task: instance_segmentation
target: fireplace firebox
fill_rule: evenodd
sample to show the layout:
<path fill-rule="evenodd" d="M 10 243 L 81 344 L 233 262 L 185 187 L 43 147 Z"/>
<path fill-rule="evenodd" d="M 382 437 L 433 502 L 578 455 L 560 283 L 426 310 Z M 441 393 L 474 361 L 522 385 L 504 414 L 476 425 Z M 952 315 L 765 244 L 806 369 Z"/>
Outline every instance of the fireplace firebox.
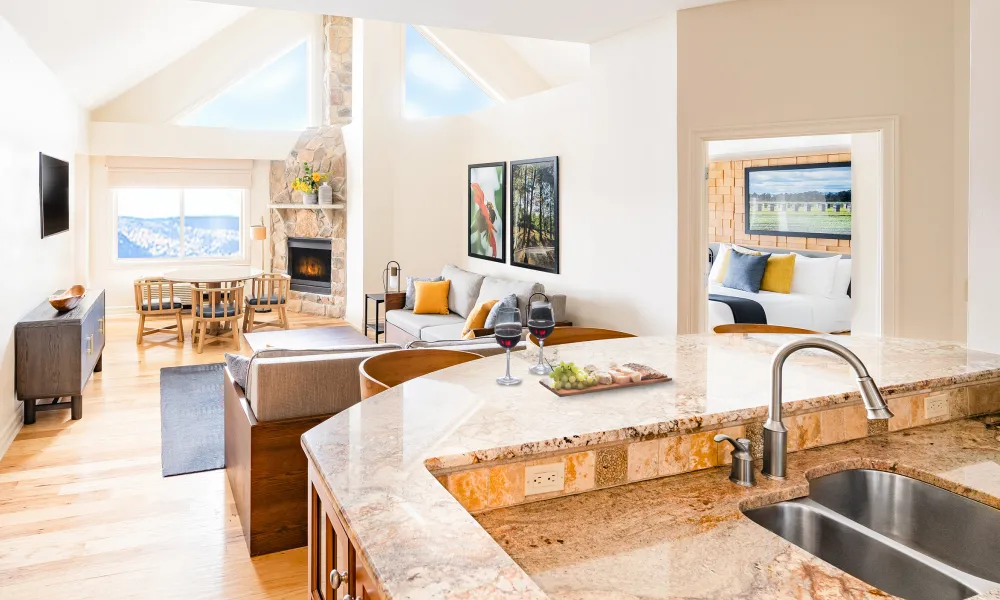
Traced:
<path fill-rule="evenodd" d="M 332 243 L 330 239 L 314 238 L 288 238 L 288 274 L 291 279 L 290 286 L 292 290 L 323 295 L 328 295 L 332 293 Z"/>

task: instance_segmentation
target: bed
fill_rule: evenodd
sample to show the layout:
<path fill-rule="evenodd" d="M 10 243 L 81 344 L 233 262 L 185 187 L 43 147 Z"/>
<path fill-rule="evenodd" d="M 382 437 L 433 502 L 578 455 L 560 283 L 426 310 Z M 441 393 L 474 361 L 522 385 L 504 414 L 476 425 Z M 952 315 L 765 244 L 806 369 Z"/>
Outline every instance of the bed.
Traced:
<path fill-rule="evenodd" d="M 784 294 L 764 291 L 753 293 L 724 287 L 720 283 L 708 281 L 708 294 L 747 299 L 758 303 L 765 313 L 767 324 L 806 329 L 826 333 L 836 333 L 851 331 L 852 301 L 850 296 L 832 297 L 796 293 Z M 708 300 L 709 329 L 719 325 L 741 322 L 734 318 L 733 309 L 724 302 Z M 816 258 L 835 256 L 831 253 L 795 250 L 800 254 Z M 710 262 L 719 254 L 719 244 L 713 242 L 710 246 Z M 747 246 L 746 247 L 766 252 L 785 254 L 788 250 L 769 249 Z"/>
<path fill-rule="evenodd" d="M 708 293 L 750 299 L 759 303 L 764 310 L 768 324 L 799 328 L 828 333 L 844 332 L 851 330 L 851 318 L 852 306 L 850 297 L 834 298 L 802 294 L 783 294 L 763 291 L 756 294 L 723 287 L 720 283 L 710 283 Z M 731 324 L 735 322 L 731 308 L 724 303 L 709 301 L 709 328 L 724 324 Z"/>

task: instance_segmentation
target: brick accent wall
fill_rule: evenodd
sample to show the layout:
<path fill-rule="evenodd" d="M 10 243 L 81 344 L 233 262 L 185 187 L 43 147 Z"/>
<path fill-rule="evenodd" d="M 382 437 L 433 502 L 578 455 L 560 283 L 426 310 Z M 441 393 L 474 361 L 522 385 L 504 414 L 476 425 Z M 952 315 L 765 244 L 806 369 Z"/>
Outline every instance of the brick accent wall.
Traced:
<path fill-rule="evenodd" d="M 794 164 L 816 164 L 851 161 L 851 153 L 819 154 L 710 162 L 707 181 L 709 209 L 709 242 L 733 243 L 775 248 L 826 251 L 847 254 L 851 253 L 851 240 L 757 235 L 745 234 L 744 176 L 746 167 L 789 165 Z"/>

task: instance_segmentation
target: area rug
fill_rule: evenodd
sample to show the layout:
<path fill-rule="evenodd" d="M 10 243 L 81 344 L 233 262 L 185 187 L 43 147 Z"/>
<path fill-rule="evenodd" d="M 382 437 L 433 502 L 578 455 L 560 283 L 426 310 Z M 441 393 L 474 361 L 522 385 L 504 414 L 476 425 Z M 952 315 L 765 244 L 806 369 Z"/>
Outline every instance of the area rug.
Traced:
<path fill-rule="evenodd" d="M 224 468 L 225 464 L 224 431 L 224 386 L 223 363 L 162 368 L 160 372 L 161 412 L 161 464 L 164 477 Z"/>

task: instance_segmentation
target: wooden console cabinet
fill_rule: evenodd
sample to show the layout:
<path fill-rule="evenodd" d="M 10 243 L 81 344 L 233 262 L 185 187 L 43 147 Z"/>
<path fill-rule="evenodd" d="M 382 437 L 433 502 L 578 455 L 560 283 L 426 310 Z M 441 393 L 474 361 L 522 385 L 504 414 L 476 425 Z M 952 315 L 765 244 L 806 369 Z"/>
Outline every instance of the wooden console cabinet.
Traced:
<path fill-rule="evenodd" d="M 15 384 L 17 396 L 24 404 L 24 424 L 35 423 L 36 411 L 71 407 L 73 420 L 82 418 L 82 396 L 83 390 L 92 373 L 102 371 L 102 355 L 105 344 L 105 295 L 102 289 L 89 290 L 78 306 L 70 311 L 59 313 L 45 300 L 15 325 Z M 36 406 L 36 400 L 47 400 L 54 402 Z M 56 402 L 63 398 L 70 398 L 71 402 Z"/>
<path fill-rule="evenodd" d="M 310 464 L 309 469 L 308 514 L 308 587 L 310 600 L 383 600 L 371 570 L 357 553 L 354 544 L 348 536 L 345 524 L 314 467 Z"/>

